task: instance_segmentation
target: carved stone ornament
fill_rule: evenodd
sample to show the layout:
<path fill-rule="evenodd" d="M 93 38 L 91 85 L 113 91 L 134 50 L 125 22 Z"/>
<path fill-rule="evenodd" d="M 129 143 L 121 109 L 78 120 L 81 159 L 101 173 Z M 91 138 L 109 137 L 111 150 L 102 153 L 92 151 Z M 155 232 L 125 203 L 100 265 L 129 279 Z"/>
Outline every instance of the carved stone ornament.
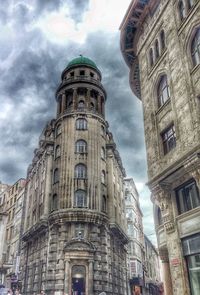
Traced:
<path fill-rule="evenodd" d="M 90 242 L 83 239 L 74 239 L 66 243 L 64 248 L 64 252 L 78 251 L 82 251 L 95 252 L 95 246 Z"/>

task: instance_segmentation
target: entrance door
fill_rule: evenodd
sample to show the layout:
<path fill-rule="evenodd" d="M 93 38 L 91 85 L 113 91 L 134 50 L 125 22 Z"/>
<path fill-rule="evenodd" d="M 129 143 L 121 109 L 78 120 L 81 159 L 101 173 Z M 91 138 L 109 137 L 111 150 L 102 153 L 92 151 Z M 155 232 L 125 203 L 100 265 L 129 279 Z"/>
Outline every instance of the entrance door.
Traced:
<path fill-rule="evenodd" d="M 85 285 L 84 278 L 72 278 L 72 285 L 73 295 L 85 295 Z"/>
<path fill-rule="evenodd" d="M 72 295 L 85 295 L 85 280 L 86 282 L 85 276 L 86 278 L 86 273 L 85 266 L 81 265 L 74 265 L 72 268 Z"/>

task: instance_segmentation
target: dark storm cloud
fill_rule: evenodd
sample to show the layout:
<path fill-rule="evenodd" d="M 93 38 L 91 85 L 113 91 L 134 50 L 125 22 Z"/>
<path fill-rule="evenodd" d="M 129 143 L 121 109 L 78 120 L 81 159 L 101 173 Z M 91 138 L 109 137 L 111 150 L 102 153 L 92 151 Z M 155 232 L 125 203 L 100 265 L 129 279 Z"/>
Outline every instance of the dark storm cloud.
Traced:
<path fill-rule="evenodd" d="M 6 156 L 0 156 L 0 180 L 10 183 L 21 177 L 25 177 L 25 171 L 32 158 L 33 151 L 37 146 L 38 138 L 47 121 L 54 117 L 56 106 L 54 95 L 60 79 L 60 74 L 69 61 L 81 53 L 94 60 L 102 72 L 103 80 L 102 82 L 107 92 L 106 112 L 111 131 L 112 131 L 128 175 L 133 176 L 135 181 L 143 181 L 146 176 L 146 163 L 144 157 L 144 147 L 142 121 L 141 102 L 131 93 L 128 81 L 128 69 L 124 62 L 119 49 L 119 36 L 115 34 L 108 34 L 101 32 L 90 34 L 84 44 L 68 43 L 63 46 L 47 41 L 40 30 L 30 26 L 27 32 L 25 28 L 34 17 L 38 17 L 50 11 L 54 11 L 63 5 L 64 1 L 37 1 L 32 11 L 28 5 L 30 1 L 20 1 L 21 5 L 16 1 L 12 21 L 19 26 L 23 25 L 22 30 L 14 41 L 14 47 L 7 38 L 0 50 L 0 56 L 7 57 L 8 64 L 3 72 L 0 84 L 1 91 L 0 96 L 1 103 L 8 104 L 8 116 L 2 121 L 0 135 L 5 140 L 0 142 L 1 153 L 9 151 Z M 88 1 L 76 1 L 68 0 L 71 15 L 77 20 L 87 8 Z"/>

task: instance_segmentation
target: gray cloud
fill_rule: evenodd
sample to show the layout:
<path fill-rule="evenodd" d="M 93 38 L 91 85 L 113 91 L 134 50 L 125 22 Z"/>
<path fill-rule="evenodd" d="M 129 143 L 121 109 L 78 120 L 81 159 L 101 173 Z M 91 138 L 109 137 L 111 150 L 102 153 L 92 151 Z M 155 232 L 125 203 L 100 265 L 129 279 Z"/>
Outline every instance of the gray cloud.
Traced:
<path fill-rule="evenodd" d="M 11 112 L 12 120 L 8 118 L 4 120 L 3 126 L 9 126 L 5 132 L 5 128 L 1 132 L 1 138 L 10 138 L 4 142 L 9 150 L 14 146 L 18 151 L 26 155 L 23 164 L 18 162 L 10 164 L 6 167 L 21 165 L 11 170 L 16 172 L 9 173 L 9 169 L 4 170 L 4 182 L 14 182 L 17 178 L 21 177 L 18 172 L 24 175 L 23 169 L 31 160 L 33 148 L 37 146 L 37 139 L 45 123 L 54 116 L 56 108 L 54 94 L 59 83 L 61 72 L 70 60 L 81 53 L 89 57 L 95 61 L 102 72 L 103 79 L 103 83 L 108 95 L 107 104 L 107 119 L 110 125 L 110 129 L 113 133 L 126 170 L 128 175 L 134 177 L 135 181 L 143 181 L 146 176 L 146 164 L 144 160 L 144 144 L 142 122 L 142 114 L 141 103 L 131 92 L 128 83 L 128 70 L 122 58 L 119 48 L 119 34 L 106 34 L 102 32 L 97 32 L 90 34 L 84 44 L 69 43 L 64 46 L 53 44 L 46 40 L 44 36 L 39 29 L 33 28 L 27 32 L 25 31 L 19 36 L 20 42 L 15 42 L 15 48 L 8 42 L 0 48 L 7 48 L 8 51 L 1 49 L 0 56 L 6 56 L 9 62 L 11 52 L 13 61 L 7 67 L 2 76 L 2 82 L 0 83 L 1 93 L 1 98 L 6 97 L 10 100 L 13 107 Z M 59 0 L 55 8 L 55 1 L 37 1 L 33 11 L 31 13 L 26 1 L 16 5 L 14 10 L 16 19 L 16 23 L 26 25 L 37 11 L 37 16 L 58 9 L 64 2 Z M 75 19 L 81 11 L 85 11 L 89 2 L 76 1 L 68 0 L 70 10 Z M 3 164 L 0 158 L 0 165 L 4 165 L 5 158 Z M 74 14 L 76 9 L 77 16 Z M 9 157 L 6 161 L 10 161 Z M 30 134 L 32 138 L 30 141 Z"/>

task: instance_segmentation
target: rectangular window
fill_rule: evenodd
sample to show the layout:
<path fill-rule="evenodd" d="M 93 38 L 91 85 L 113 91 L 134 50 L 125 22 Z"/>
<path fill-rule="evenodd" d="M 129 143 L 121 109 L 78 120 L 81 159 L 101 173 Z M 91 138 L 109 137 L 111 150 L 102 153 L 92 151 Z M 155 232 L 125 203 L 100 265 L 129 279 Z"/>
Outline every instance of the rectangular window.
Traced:
<path fill-rule="evenodd" d="M 80 74 L 81 76 L 85 75 L 85 71 L 84 70 L 80 70 Z"/>
<path fill-rule="evenodd" d="M 200 197 L 198 189 L 195 181 L 194 180 L 190 180 L 192 181 L 188 182 L 176 190 L 176 196 L 178 209 L 178 213 L 181 214 L 188 211 L 200 206 Z"/>
<path fill-rule="evenodd" d="M 84 224 L 76 224 L 75 227 L 75 237 L 78 238 L 84 238 L 84 228 L 85 228 Z"/>
<path fill-rule="evenodd" d="M 188 237 L 182 240 L 183 254 L 185 257 L 187 265 L 188 273 L 188 275 L 190 283 L 191 294 L 194 295 L 199 295 L 200 293 L 200 234 L 199 234 Z"/>
<path fill-rule="evenodd" d="M 176 137 L 174 125 L 171 125 L 170 127 L 163 132 L 161 134 L 163 146 L 164 155 L 166 154 L 174 148 L 175 148 L 176 144 Z"/>

